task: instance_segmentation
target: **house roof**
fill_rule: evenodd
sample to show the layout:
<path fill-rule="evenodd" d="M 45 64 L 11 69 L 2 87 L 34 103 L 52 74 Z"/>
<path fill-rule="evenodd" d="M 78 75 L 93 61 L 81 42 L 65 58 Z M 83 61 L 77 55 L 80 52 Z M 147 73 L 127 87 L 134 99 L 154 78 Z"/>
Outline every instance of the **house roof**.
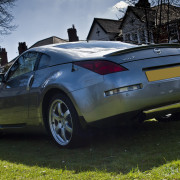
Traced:
<path fill-rule="evenodd" d="M 70 41 L 66 40 L 65 40 L 55 36 L 51 36 L 51 37 L 41 40 L 32 45 L 30 48 L 27 49 L 30 49 L 36 47 L 47 45 L 51 44 L 62 43 L 66 43 Z M 8 64 L 12 64 L 17 58 L 19 56 L 16 57 L 9 62 L 8 63 Z"/>
<path fill-rule="evenodd" d="M 98 18 L 94 18 L 94 20 L 91 26 L 90 30 L 88 34 L 87 39 L 89 39 L 89 37 L 92 31 L 94 24 L 96 23 L 107 33 L 118 34 L 120 30 L 119 28 L 122 21 L 122 19 L 118 20 L 106 19 Z"/>
<path fill-rule="evenodd" d="M 129 9 L 131 9 L 136 16 L 143 22 L 147 21 L 146 20 L 145 11 L 143 8 L 135 7 L 130 6 Z M 147 9 L 147 15 L 149 16 L 148 18 L 152 23 L 154 21 L 155 15 L 155 11 L 151 9 Z"/>
<path fill-rule="evenodd" d="M 61 43 L 70 42 L 67 40 L 65 40 L 55 36 L 54 36 L 47 38 L 39 41 L 32 45 L 30 48 L 41 46 L 52 44 Z"/>
<path fill-rule="evenodd" d="M 142 22 L 146 22 L 146 13 L 144 8 L 136 7 L 132 6 L 128 6 L 128 8 L 126 12 L 124 18 L 123 16 L 123 20 L 119 28 L 121 29 L 124 24 L 124 23 L 130 12 L 134 12 L 133 13 L 137 18 L 138 19 Z M 150 8 L 148 8 L 147 11 L 148 20 L 150 20 L 150 24 L 154 24 L 155 20 L 155 10 L 154 10 Z"/>

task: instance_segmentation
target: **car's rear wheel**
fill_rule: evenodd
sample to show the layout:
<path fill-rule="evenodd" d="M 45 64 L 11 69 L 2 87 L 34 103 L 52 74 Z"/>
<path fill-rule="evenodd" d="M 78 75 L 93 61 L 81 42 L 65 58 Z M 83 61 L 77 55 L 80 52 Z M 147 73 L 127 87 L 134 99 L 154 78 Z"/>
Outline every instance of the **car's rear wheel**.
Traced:
<path fill-rule="evenodd" d="M 54 140 L 59 146 L 68 148 L 76 146 L 82 141 L 82 136 L 83 131 L 81 125 L 80 126 L 78 115 L 72 103 L 68 97 L 65 95 L 60 93 L 55 95 L 51 98 L 48 108 L 47 121 L 47 127 L 49 132 L 51 136 Z"/>

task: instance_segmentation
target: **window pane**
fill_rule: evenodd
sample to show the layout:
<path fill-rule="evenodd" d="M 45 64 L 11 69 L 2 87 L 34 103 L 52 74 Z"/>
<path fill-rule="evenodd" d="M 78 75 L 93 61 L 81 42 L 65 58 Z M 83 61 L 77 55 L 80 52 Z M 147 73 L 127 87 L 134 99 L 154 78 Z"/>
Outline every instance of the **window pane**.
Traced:
<path fill-rule="evenodd" d="M 142 29 L 140 32 L 140 39 L 141 43 L 145 43 L 146 42 L 145 35 L 144 31 Z"/>
<path fill-rule="evenodd" d="M 11 69 L 10 76 L 10 78 L 13 78 L 20 75 L 30 72 L 34 70 L 34 66 L 36 61 L 38 57 L 38 53 L 34 52 L 31 52 L 27 53 L 21 56 L 13 66 Z"/>
<path fill-rule="evenodd" d="M 38 53 L 34 52 L 30 52 L 32 53 L 28 53 L 24 55 L 24 68 L 25 68 L 24 72 L 26 73 L 34 70 L 34 66 L 36 61 L 38 57 Z"/>
<path fill-rule="evenodd" d="M 38 67 L 38 69 L 41 69 L 49 66 L 50 61 L 50 57 L 44 54 L 41 56 L 41 57 Z"/>

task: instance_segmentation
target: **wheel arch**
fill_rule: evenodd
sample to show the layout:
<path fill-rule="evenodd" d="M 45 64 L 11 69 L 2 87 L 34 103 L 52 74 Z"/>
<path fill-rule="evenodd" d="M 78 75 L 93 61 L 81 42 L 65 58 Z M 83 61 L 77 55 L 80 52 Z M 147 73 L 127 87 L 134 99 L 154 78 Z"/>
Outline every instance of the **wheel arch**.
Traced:
<path fill-rule="evenodd" d="M 79 118 L 81 125 L 85 126 L 85 124 L 86 124 L 84 119 L 76 103 L 76 102 L 71 94 L 66 92 L 59 88 L 55 87 L 52 88 L 47 90 L 44 95 L 42 101 L 41 111 L 43 119 L 44 122 L 46 119 L 46 111 L 48 107 L 48 103 L 51 99 L 54 94 L 59 94 L 59 93 L 63 94 L 69 98 L 73 104 L 76 110 L 79 117 Z M 45 122 L 44 123 L 45 125 Z"/>

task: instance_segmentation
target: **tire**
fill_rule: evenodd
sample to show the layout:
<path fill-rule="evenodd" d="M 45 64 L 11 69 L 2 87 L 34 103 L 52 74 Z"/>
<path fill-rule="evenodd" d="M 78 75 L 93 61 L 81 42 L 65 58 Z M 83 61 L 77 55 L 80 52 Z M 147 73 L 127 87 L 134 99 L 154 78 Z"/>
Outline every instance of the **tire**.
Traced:
<path fill-rule="evenodd" d="M 180 113 L 175 113 L 173 114 L 168 114 L 163 116 L 157 117 L 156 116 L 156 120 L 158 120 L 160 122 L 164 122 L 175 121 L 179 121 L 180 119 Z"/>
<path fill-rule="evenodd" d="M 83 140 L 83 134 L 84 132 L 80 124 L 79 120 L 78 115 L 72 103 L 69 98 L 65 95 L 61 93 L 54 95 L 49 102 L 48 109 L 46 116 L 46 127 L 50 135 L 56 143 L 58 145 L 61 147 L 68 148 L 78 147 Z"/>

